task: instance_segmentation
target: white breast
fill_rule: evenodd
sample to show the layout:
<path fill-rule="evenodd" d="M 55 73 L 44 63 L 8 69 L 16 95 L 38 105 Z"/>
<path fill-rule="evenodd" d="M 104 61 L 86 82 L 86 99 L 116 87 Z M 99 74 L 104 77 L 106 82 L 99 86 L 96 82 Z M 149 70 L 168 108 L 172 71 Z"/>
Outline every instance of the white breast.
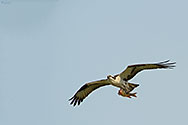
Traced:
<path fill-rule="evenodd" d="M 119 83 L 124 84 L 125 82 L 123 79 L 122 80 L 120 76 L 117 76 L 114 81 L 117 83 Z"/>
<path fill-rule="evenodd" d="M 120 76 L 117 76 L 114 80 L 114 82 L 119 83 L 121 82 L 121 80 Z"/>

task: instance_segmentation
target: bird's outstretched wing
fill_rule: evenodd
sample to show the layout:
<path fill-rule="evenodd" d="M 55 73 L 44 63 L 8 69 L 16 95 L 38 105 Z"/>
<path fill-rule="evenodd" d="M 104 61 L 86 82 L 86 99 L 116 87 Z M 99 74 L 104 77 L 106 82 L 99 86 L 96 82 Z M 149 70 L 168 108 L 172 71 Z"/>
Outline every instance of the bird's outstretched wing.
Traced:
<path fill-rule="evenodd" d="M 77 104 L 79 105 L 80 103 L 81 102 L 93 91 L 98 88 L 106 85 L 110 85 L 110 83 L 106 80 L 108 79 L 104 79 L 104 80 L 95 81 L 93 82 L 87 83 L 80 88 L 73 97 L 68 100 L 72 102 L 70 104 L 74 106 Z"/>
<path fill-rule="evenodd" d="M 160 63 L 148 64 L 143 64 L 131 65 L 126 68 L 121 74 L 120 72 L 120 77 L 126 81 L 130 80 L 132 78 L 139 72 L 143 70 L 154 69 L 161 69 L 159 68 L 163 69 L 162 68 L 166 69 L 170 69 L 174 67 L 175 67 L 176 62 L 168 62 L 171 60 L 166 60 L 168 61 L 158 62 Z"/>

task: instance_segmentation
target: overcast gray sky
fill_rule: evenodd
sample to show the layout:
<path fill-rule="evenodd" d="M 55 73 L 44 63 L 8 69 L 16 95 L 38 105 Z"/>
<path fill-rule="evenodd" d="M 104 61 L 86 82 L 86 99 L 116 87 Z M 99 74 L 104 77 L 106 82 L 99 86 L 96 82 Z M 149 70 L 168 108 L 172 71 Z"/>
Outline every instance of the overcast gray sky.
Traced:
<path fill-rule="evenodd" d="M 116 124 L 147 125 L 175 125 L 179 124 L 183 125 L 187 125 L 188 107 L 187 89 L 188 85 L 187 75 L 188 31 L 188 0 L 159 0 L 155 1 L 147 0 L 44 0 L 33 1 L 29 0 L 0 0 L 0 125 L 67 125 L 98 125 L 103 124 L 112 125 Z M 138 92 L 137 98 L 129 99 L 118 96 L 118 89 L 110 86 L 98 89 L 86 98 L 82 104 L 78 107 L 73 107 L 69 105 L 68 99 L 86 82 L 106 78 L 107 75 L 119 73 L 124 70 L 128 64 L 157 62 L 166 60 L 177 61 L 177 67 L 173 70 L 166 70 L 144 71 L 130 81 L 141 85 L 134 91 Z"/>

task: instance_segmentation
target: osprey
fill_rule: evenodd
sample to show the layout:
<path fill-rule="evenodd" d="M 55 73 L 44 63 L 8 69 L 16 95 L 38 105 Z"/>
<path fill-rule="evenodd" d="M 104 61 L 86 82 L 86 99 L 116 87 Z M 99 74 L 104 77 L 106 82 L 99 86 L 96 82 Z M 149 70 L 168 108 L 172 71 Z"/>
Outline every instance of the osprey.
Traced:
<path fill-rule="evenodd" d="M 120 88 L 120 89 L 118 92 L 118 94 L 124 97 L 132 98 L 131 97 L 131 96 L 136 97 L 136 93 L 130 93 L 133 89 L 139 86 L 139 84 L 129 83 L 128 81 L 134 77 L 137 73 L 143 70 L 156 69 L 171 69 L 174 67 L 175 67 L 176 62 L 168 62 L 171 60 L 167 60 L 162 62 L 150 64 L 145 64 L 129 65 L 124 71 L 119 74 L 113 76 L 108 74 L 107 79 L 104 79 L 87 83 L 80 88 L 75 94 L 73 97 L 69 99 L 71 105 L 75 106 L 76 104 L 79 105 L 90 93 L 98 88 L 103 86 L 110 85 Z"/>

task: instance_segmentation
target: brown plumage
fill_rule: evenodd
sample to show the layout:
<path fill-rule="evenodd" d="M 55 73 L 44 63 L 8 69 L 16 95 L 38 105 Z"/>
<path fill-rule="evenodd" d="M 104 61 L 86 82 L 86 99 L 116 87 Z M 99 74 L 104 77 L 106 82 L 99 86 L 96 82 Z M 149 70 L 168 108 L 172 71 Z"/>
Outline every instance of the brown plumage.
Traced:
<path fill-rule="evenodd" d="M 111 75 L 107 76 L 107 79 L 100 80 L 98 81 L 90 82 L 85 84 L 75 93 L 73 97 L 68 100 L 72 102 L 70 104 L 74 106 L 77 104 L 78 105 L 93 91 L 100 87 L 108 85 L 112 85 L 116 87 L 120 88 L 120 89 L 118 94 L 122 96 L 127 97 L 133 96 L 136 97 L 136 93 L 129 93 L 133 90 L 139 85 L 137 84 L 129 83 L 128 80 L 132 79 L 137 73 L 143 70 L 156 69 L 173 69 L 171 68 L 175 67 L 175 62 L 171 63 L 168 62 L 171 60 L 167 60 L 162 62 L 150 64 L 143 64 L 131 65 L 126 68 L 122 73 L 112 76 Z"/>
<path fill-rule="evenodd" d="M 163 69 L 161 68 L 166 69 L 173 69 L 171 68 L 175 67 L 175 62 L 171 63 L 167 63 L 171 60 L 166 60 L 168 61 L 159 62 L 161 63 L 147 64 L 143 64 L 131 65 L 126 68 L 120 75 L 123 79 L 124 78 L 125 81 L 127 81 L 131 79 L 139 72 L 143 70 L 156 69 Z"/>
<path fill-rule="evenodd" d="M 77 104 L 79 105 L 83 100 L 84 99 L 93 91 L 98 88 L 106 85 L 110 85 L 109 81 L 108 83 L 107 80 L 98 80 L 100 81 L 96 81 L 88 83 L 87 83 L 80 88 L 73 97 L 69 99 L 69 101 L 72 100 L 70 104 L 73 104 L 75 106 Z"/>

